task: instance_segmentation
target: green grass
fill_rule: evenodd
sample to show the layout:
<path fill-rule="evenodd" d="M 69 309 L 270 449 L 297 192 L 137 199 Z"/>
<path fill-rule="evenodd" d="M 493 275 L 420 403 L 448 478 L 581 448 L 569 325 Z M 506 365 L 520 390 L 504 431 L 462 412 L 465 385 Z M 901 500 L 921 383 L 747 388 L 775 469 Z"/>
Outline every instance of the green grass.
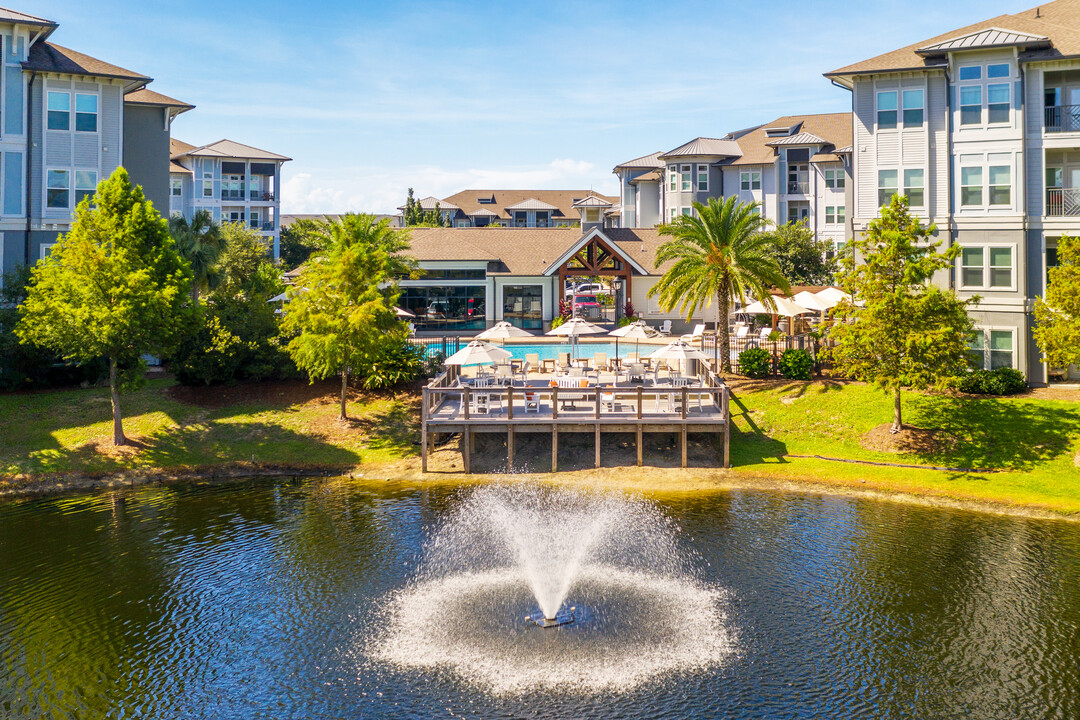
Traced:
<path fill-rule="evenodd" d="M 412 402 L 386 398 L 371 398 L 350 402 L 349 415 L 356 420 L 347 427 L 336 422 L 337 408 L 332 390 L 309 392 L 301 399 L 255 397 L 221 408 L 206 408 L 177 401 L 168 393 L 172 381 L 158 380 L 137 391 L 122 395 L 125 434 L 136 441 L 134 450 L 117 452 L 111 447 L 112 425 L 108 388 L 98 388 L 0 396 L 0 474 L 103 473 L 135 468 L 183 468 L 253 461 L 265 464 L 341 467 L 391 461 L 416 453 L 412 445 L 416 414 Z"/>
<path fill-rule="evenodd" d="M 903 393 L 904 424 L 938 431 L 938 447 L 915 452 L 890 453 L 867 450 L 858 443 L 863 434 L 892 419 L 892 399 L 876 389 L 859 384 L 809 383 L 795 382 L 742 387 L 733 397 L 732 465 L 742 474 L 846 484 L 891 491 L 938 495 L 950 498 L 1035 506 L 1067 513 L 1080 512 L 1080 472 L 1073 460 L 1080 447 L 1080 403 L 1026 398 L 991 398 Z M 786 455 L 812 455 L 881 462 L 978 469 L 982 472 L 954 472 L 869 466 L 790 457 Z"/>

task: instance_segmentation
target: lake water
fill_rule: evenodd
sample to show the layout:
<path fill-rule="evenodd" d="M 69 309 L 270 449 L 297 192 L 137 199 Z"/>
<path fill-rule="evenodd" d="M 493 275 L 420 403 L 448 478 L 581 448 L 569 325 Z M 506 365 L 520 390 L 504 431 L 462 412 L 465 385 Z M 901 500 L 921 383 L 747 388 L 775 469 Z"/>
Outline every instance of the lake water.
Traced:
<path fill-rule="evenodd" d="M 386 600 L 413 579 L 427 541 L 466 496 L 453 491 L 369 486 L 333 480 L 148 489 L 0 504 L 0 717 L 40 718 L 712 718 L 1080 718 L 1080 525 L 845 498 L 742 490 L 659 502 L 699 579 L 724 597 L 724 621 L 734 652 L 711 667 L 666 675 L 625 692 L 586 693 L 545 689 L 497 695 L 449 670 L 418 671 L 381 664 L 368 651 L 381 626 Z"/>

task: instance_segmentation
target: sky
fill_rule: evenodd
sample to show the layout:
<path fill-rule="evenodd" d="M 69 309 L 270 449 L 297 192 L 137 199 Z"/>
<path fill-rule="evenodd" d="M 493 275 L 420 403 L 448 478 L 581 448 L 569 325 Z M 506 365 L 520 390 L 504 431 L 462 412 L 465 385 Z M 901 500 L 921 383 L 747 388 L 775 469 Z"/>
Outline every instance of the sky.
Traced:
<path fill-rule="evenodd" d="M 457 2 L 336 0 L 279 1 L 33 0 L 8 0 L 9 6 L 59 22 L 51 41 L 154 78 L 151 89 L 198 106 L 175 121 L 172 136 L 197 145 L 227 138 L 294 158 L 283 167 L 283 213 L 395 212 L 412 186 L 417 197 L 444 197 L 464 189 L 589 189 L 617 195 L 616 164 L 703 136 L 714 137 L 790 114 L 850 111 L 850 93 L 831 85 L 822 73 L 976 22 L 1029 7 L 1014 0 L 907 0 L 902 4 L 872 0 L 803 0 L 622 2 L 548 1 Z"/>

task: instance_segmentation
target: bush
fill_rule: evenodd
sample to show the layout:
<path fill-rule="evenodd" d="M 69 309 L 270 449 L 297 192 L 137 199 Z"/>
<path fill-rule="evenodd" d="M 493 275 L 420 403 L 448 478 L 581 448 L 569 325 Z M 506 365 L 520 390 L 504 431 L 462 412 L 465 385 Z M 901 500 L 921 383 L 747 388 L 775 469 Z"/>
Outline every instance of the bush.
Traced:
<path fill-rule="evenodd" d="M 959 383 L 960 391 L 968 394 L 1011 395 L 1021 392 L 1027 388 L 1027 381 L 1021 372 L 1012 368 L 999 368 L 992 370 L 979 370 L 973 371 L 961 377 Z"/>
<path fill-rule="evenodd" d="M 566 322 L 566 318 L 560 315 L 558 315 L 552 319 L 551 325 L 551 329 L 554 329 L 560 326 Z"/>
<path fill-rule="evenodd" d="M 738 357 L 738 363 L 742 374 L 752 378 L 761 378 L 768 377 L 771 373 L 772 360 L 770 354 L 766 351 L 760 348 L 748 348 L 740 353 Z"/>
<path fill-rule="evenodd" d="M 371 390 L 385 389 L 411 382 L 417 378 L 426 367 L 426 347 L 409 344 L 405 338 L 387 335 L 378 349 L 367 360 L 354 370 L 364 388 Z"/>
<path fill-rule="evenodd" d="M 779 369 L 784 378 L 795 380 L 811 380 L 811 369 L 813 365 L 813 359 L 809 353 L 801 349 L 788 349 L 781 356 L 779 360 Z"/>
<path fill-rule="evenodd" d="M 446 356 L 442 351 L 431 351 L 426 354 L 422 373 L 424 377 L 431 378 L 435 377 L 441 372 Z"/>

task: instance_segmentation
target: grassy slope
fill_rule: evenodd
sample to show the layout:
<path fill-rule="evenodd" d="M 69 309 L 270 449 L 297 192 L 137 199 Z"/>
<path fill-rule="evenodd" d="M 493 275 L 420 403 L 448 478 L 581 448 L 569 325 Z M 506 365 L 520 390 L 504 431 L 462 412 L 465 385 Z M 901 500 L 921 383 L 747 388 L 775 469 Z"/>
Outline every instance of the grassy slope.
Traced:
<path fill-rule="evenodd" d="M 733 401 L 732 459 L 736 474 L 846 484 L 860 487 L 1038 506 L 1070 513 L 1080 512 L 1080 471 L 1072 460 L 1080 448 L 1080 403 L 1026 399 L 956 398 L 905 393 L 905 422 L 939 430 L 955 441 L 940 450 L 897 455 L 863 449 L 858 438 L 891 418 L 891 401 L 883 394 L 865 386 L 812 383 L 773 383 L 737 387 Z M 418 403 L 407 399 L 365 398 L 350 403 L 350 414 L 358 419 L 347 428 L 337 423 L 334 390 L 328 386 L 279 396 L 277 386 L 232 389 L 238 400 L 215 410 L 179 402 L 168 392 L 172 382 L 158 380 L 124 398 L 125 430 L 142 445 L 135 450 L 116 451 L 110 446 L 111 424 L 107 389 L 74 390 L 26 395 L 0 395 L 0 474 L 102 473 L 136 467 L 178 468 L 250 461 L 272 464 L 346 467 L 394 462 L 417 454 Z M 878 467 L 783 457 L 794 454 L 931 465 L 1002 469 L 1006 472 L 960 473 Z"/>
<path fill-rule="evenodd" d="M 880 424 L 891 421 L 891 400 L 879 391 L 860 385 L 788 383 L 742 387 L 733 401 L 732 463 L 737 473 L 858 485 L 878 489 L 1038 506 L 1071 513 L 1080 511 L 1080 468 L 1075 467 L 1073 457 L 1080 449 L 1080 402 L 1006 398 L 949 397 L 904 393 L 904 423 L 940 431 L 945 439 L 938 450 L 895 454 L 863 449 L 858 438 Z M 899 463 L 1000 470 L 1004 472 L 965 473 L 876 467 L 798 458 L 782 459 L 785 454 L 808 455 Z"/>

